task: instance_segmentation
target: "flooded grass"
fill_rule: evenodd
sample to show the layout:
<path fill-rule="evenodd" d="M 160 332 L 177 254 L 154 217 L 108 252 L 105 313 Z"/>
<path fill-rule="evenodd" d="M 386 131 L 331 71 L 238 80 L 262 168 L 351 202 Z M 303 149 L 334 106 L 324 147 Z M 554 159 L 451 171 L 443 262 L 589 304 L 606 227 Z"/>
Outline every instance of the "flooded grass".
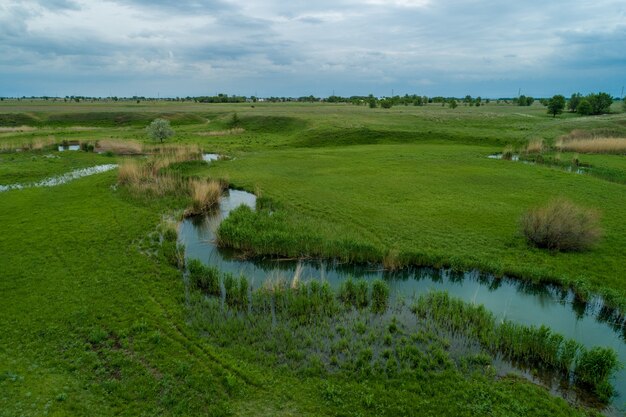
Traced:
<path fill-rule="evenodd" d="M 195 259 L 188 263 L 189 283 L 199 293 L 191 296 L 189 306 L 194 326 L 219 343 L 235 344 L 241 343 L 266 356 L 263 360 L 288 366 L 306 375 L 335 373 L 358 378 L 395 378 L 469 366 L 477 370 L 492 363 L 484 354 L 499 355 L 523 368 L 538 367 L 560 378 L 561 382 L 593 394 L 597 400 L 607 404 L 615 393 L 610 381 L 619 365 L 615 351 L 605 348 L 587 349 L 571 339 L 567 339 L 545 327 L 526 326 L 507 321 L 499 321 L 482 306 L 470 305 L 443 292 L 432 292 L 421 296 L 412 303 L 399 299 L 391 302 L 389 285 L 384 281 L 346 280 L 335 290 L 327 281 L 298 279 L 298 269 L 290 286 L 287 280 L 269 280 L 256 285 L 244 276 L 236 277 L 230 273 L 222 273 L 214 267 L 207 267 Z M 451 349 L 451 339 L 456 341 Z"/>
<path fill-rule="evenodd" d="M 496 318 L 482 306 L 476 306 L 465 303 L 459 299 L 452 298 L 446 293 L 431 293 L 420 297 L 411 309 L 419 317 L 430 318 L 454 332 L 459 332 L 478 341 L 493 353 L 500 353 L 512 361 L 524 363 L 528 366 L 538 366 L 546 369 L 563 373 L 568 382 L 570 378 L 579 386 L 590 389 L 602 402 L 609 402 L 614 394 L 614 389 L 609 382 L 612 375 L 622 367 L 614 350 L 607 348 L 595 347 L 588 350 L 575 341 L 554 333 L 547 327 L 525 326 L 508 321 L 496 322 Z"/>
<path fill-rule="evenodd" d="M 115 164 L 107 164 L 86 168 L 76 169 L 76 170 L 60 175 L 43 179 L 39 181 L 31 183 L 0 185 L 0 192 L 37 187 L 52 187 L 64 184 L 77 179 L 113 170 L 119 166 Z"/>

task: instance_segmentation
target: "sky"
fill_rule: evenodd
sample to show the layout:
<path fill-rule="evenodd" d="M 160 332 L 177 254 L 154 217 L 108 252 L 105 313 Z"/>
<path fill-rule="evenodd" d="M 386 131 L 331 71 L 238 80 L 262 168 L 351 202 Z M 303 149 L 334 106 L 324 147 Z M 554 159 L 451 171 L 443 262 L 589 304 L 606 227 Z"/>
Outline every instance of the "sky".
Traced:
<path fill-rule="evenodd" d="M 115 96 L 180 97 L 223 93 L 250 96 L 330 96 L 411 94 L 452 96 L 513 97 L 520 93 L 537 97 L 604 91 L 619 97 L 626 82 L 626 0 L 611 0 L 238 0 L 0 0 L 0 96 Z"/>

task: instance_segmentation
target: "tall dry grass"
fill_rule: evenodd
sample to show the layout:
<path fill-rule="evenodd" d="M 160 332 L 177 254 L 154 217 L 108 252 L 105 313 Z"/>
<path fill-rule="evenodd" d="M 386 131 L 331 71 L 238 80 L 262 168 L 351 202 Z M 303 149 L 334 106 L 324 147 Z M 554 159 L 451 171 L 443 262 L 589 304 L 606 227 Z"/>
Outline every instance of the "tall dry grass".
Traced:
<path fill-rule="evenodd" d="M 97 140 L 95 148 L 96 152 L 111 152 L 118 155 L 138 155 L 143 153 L 143 146 L 139 142 L 133 141 L 121 140 L 106 139 L 102 140 Z"/>
<path fill-rule="evenodd" d="M 539 153 L 543 152 L 544 148 L 544 143 L 543 139 L 539 138 L 540 139 L 534 139 L 529 142 L 526 147 L 525 152 L 526 153 L 528 154 L 533 153 Z"/>
<path fill-rule="evenodd" d="M 191 201 L 191 205 L 185 212 L 186 216 L 203 213 L 213 209 L 219 205 L 219 199 L 227 184 L 220 181 L 210 180 L 188 179 L 175 172 L 164 170 L 171 165 L 187 161 L 201 159 L 202 155 L 200 148 L 196 147 L 178 147 L 157 148 L 153 150 L 154 154 L 148 160 L 127 159 L 120 164 L 118 175 L 118 184 L 125 186 L 135 194 L 154 196 L 176 195 L 188 197 Z"/>
<path fill-rule="evenodd" d="M 622 154 L 626 153 L 626 138 L 612 137 L 608 137 L 606 138 L 597 138 L 583 139 L 565 140 L 561 139 L 557 140 L 555 146 L 559 151 L 566 152 L 591 153 L 616 154 Z"/>
<path fill-rule="evenodd" d="M 597 211 L 580 207 L 565 198 L 558 198 L 551 201 L 545 206 L 529 210 L 522 217 L 520 223 L 522 233 L 531 244 L 538 247 L 561 251 L 582 251 L 588 249 L 597 243 L 603 234 L 599 221 L 600 217 Z"/>
<path fill-rule="evenodd" d="M 555 143 L 555 148 L 560 151 L 587 153 L 598 153 L 621 154 L 626 153 L 626 139 L 623 134 L 617 131 L 608 129 L 602 129 L 588 130 L 576 129 L 566 135 L 559 137 Z"/>
<path fill-rule="evenodd" d="M 56 138 L 52 135 L 47 137 L 43 137 L 29 138 L 28 140 L 22 139 L 11 139 L 0 141 L 0 152 L 13 152 L 17 150 L 41 150 L 52 145 L 56 144 Z"/>
<path fill-rule="evenodd" d="M 206 181 L 194 179 L 190 179 L 188 183 L 189 190 L 192 202 L 191 207 L 186 210 L 186 215 L 194 215 L 204 213 L 216 208 L 219 204 L 219 200 L 223 190 L 222 184 L 219 181 L 211 180 Z"/>

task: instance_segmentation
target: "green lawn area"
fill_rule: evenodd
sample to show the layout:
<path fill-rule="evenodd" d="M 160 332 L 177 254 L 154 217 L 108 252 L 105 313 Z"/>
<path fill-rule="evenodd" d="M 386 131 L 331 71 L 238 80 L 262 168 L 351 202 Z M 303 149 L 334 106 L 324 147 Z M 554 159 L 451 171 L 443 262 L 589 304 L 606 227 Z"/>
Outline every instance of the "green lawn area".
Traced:
<path fill-rule="evenodd" d="M 57 140 L 133 139 L 148 143 L 143 124 L 158 116 L 171 117 L 177 134 L 172 143 L 199 144 L 204 150 L 229 154 L 234 159 L 206 165 L 196 163 L 178 167 L 185 175 L 226 178 L 235 186 L 260 194 L 262 204 L 273 212 L 239 213 L 224 224 L 243 233 L 234 239 L 258 252 L 345 257 L 366 260 L 389 260 L 480 269 L 532 279 L 548 279 L 626 298 L 626 214 L 624 185 L 598 177 L 572 174 L 556 168 L 489 159 L 485 157 L 509 144 L 520 146 L 538 136 L 549 142 L 573 129 L 609 129 L 626 133 L 624 114 L 582 119 L 570 114 L 552 120 L 539 105 L 528 108 L 491 104 L 482 108 L 395 107 L 389 111 L 344 105 L 281 104 L 207 105 L 196 103 L 49 103 L 24 101 L 0 103 L 1 127 L 32 123 L 36 130 L 0 132 L 0 142 L 23 143 L 51 135 Z M 0 416 L 187 415 L 282 415 L 551 416 L 594 415 L 592 411 L 574 408 L 544 388 L 514 377 L 495 378 L 488 369 L 471 371 L 455 366 L 430 369 L 420 377 L 355 379 L 340 372 L 316 375 L 269 363 L 256 345 L 225 343 L 224 337 L 205 333 L 188 298 L 181 271 L 169 265 L 151 237 L 165 213 L 180 212 L 186 201 L 132 198 L 123 187 L 115 187 L 116 171 L 80 179 L 55 188 L 37 188 L 0 192 Z M 522 211 L 562 195 L 581 205 L 601 210 L 604 239 L 592 251 L 577 253 L 552 253 L 530 248 L 517 231 Z M 0 184 L 29 182 L 78 168 L 116 162 L 117 158 L 81 152 L 36 152 L 0 153 Z M 581 161 L 623 172 L 623 157 L 583 155 Z M 239 130 L 228 132 L 235 111 L 240 119 Z M 267 338 L 278 343 L 281 336 L 274 333 Z"/>
<path fill-rule="evenodd" d="M 626 190 L 622 185 L 539 165 L 529 165 L 485 158 L 491 148 L 446 144 L 425 144 L 421 145 L 377 145 L 287 150 L 252 153 L 230 161 L 218 162 L 205 170 L 213 176 L 228 178 L 234 185 L 254 191 L 278 203 L 287 226 L 295 230 L 306 230 L 325 241 L 350 240 L 359 245 L 373 246 L 382 255 L 394 250 L 408 259 L 423 259 L 464 268 L 473 268 L 537 279 L 551 279 L 567 283 L 585 279 L 596 290 L 610 288 L 625 296 L 626 255 L 622 249 L 626 243 L 626 212 L 623 208 Z M 600 208 L 605 235 L 601 244 L 590 252 L 574 253 L 551 253 L 529 247 L 519 233 L 518 222 L 521 215 L 528 208 L 542 204 L 556 196 L 564 196 L 584 206 Z M 284 247 L 270 247 L 266 250 L 305 252 L 305 242 L 287 242 Z M 249 232 L 262 242 L 264 230 L 253 229 Z M 246 234 L 242 240 L 255 238 Z"/>

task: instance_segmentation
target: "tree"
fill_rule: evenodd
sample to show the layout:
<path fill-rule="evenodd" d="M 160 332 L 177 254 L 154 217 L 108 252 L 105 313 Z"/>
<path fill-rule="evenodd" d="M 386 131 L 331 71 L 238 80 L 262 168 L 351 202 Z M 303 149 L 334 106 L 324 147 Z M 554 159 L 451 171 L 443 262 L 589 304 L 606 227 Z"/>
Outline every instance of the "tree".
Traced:
<path fill-rule="evenodd" d="M 568 109 L 573 112 L 577 112 L 577 109 L 582 99 L 582 95 L 579 93 L 573 93 L 568 103 Z"/>
<path fill-rule="evenodd" d="M 588 115 L 592 114 L 593 110 L 593 108 L 590 102 L 586 99 L 581 99 L 578 103 L 576 107 L 576 112 L 581 115 Z"/>
<path fill-rule="evenodd" d="M 147 132 L 151 139 L 162 142 L 175 134 L 172 129 L 169 121 L 161 118 L 156 118 L 158 119 L 153 120 L 150 125 L 146 128 Z"/>
<path fill-rule="evenodd" d="M 457 103 L 455 99 L 453 99 L 449 102 L 449 106 L 451 109 L 455 109 L 457 107 Z"/>
<path fill-rule="evenodd" d="M 565 109 L 565 97 L 561 95 L 554 95 L 548 102 L 547 106 L 548 108 L 548 114 L 552 114 L 554 118 L 558 114 L 562 114 L 564 107 Z"/>
<path fill-rule="evenodd" d="M 610 107 L 613 101 L 612 97 L 606 93 L 600 92 L 596 94 L 590 94 L 585 98 L 590 102 L 592 109 L 592 114 L 598 115 L 610 112 Z"/>

